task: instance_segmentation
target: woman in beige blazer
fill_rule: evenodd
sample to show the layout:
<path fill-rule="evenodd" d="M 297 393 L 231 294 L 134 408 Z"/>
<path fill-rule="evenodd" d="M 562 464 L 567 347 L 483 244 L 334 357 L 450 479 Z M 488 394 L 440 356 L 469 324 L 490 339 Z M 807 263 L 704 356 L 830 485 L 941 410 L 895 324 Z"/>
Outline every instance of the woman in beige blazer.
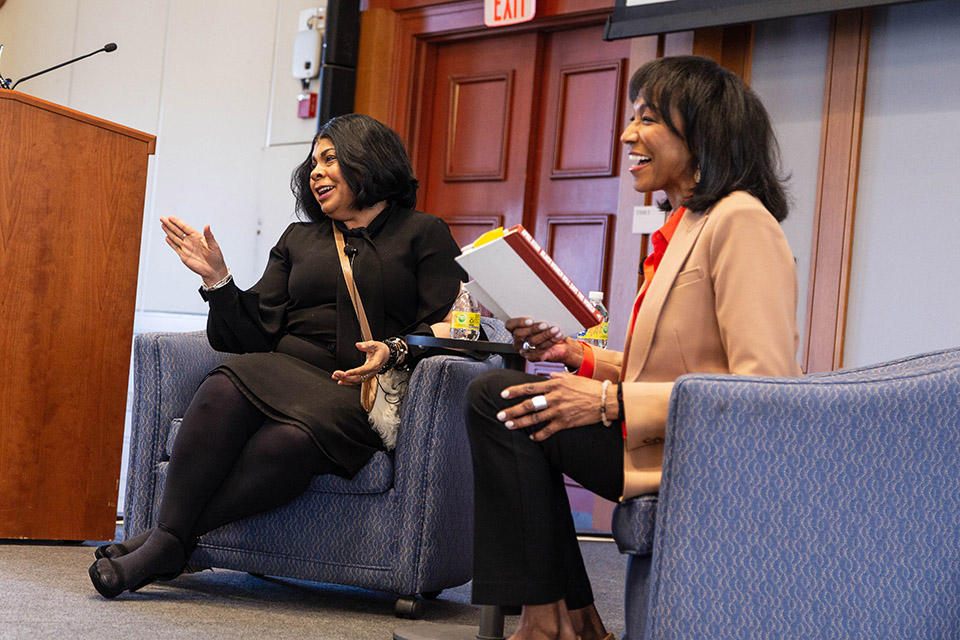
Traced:
<path fill-rule="evenodd" d="M 630 83 L 633 118 L 620 138 L 629 148 L 635 190 L 666 193 L 661 206 L 672 215 L 653 239 L 654 251 L 643 266 L 646 276 L 631 317 L 620 321 L 628 328 L 624 352 L 593 348 L 561 334 L 557 328 L 528 317 L 508 321 L 516 345 L 529 361 L 562 362 L 571 373 L 545 379 L 511 371 L 491 372 L 471 384 L 468 417 L 475 476 L 475 546 L 473 598 L 477 604 L 523 605 L 523 613 L 514 638 L 610 639 L 598 615 L 577 542 L 563 482 L 564 473 L 597 494 L 615 500 L 658 491 L 669 397 L 676 377 L 695 372 L 777 376 L 799 376 L 795 261 L 779 225 L 787 213 L 777 146 L 768 117 L 760 101 L 738 77 L 706 58 L 686 56 L 656 60 L 638 69 Z"/>

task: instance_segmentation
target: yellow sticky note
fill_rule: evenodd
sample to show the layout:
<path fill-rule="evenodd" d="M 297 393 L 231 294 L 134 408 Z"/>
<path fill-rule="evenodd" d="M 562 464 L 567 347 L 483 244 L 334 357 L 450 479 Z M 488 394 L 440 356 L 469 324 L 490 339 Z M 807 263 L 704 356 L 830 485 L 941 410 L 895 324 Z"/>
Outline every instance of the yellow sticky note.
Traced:
<path fill-rule="evenodd" d="M 473 247 L 478 247 L 503 236 L 504 232 L 503 226 L 484 233 L 473 242 Z"/>

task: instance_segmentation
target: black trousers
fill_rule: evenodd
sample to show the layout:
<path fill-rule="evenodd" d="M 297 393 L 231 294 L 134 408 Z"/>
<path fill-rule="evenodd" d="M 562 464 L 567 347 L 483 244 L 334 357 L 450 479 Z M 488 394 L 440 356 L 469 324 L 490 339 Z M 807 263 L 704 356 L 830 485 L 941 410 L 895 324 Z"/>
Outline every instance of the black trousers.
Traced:
<path fill-rule="evenodd" d="M 521 401 L 516 398 L 505 400 L 499 395 L 505 387 L 543 378 L 509 370 L 485 372 L 470 384 L 467 411 L 467 422 L 474 468 L 475 500 L 473 601 L 477 604 L 504 605 L 526 605 L 545 604 L 564 599 L 569 609 L 578 609 L 593 604 L 593 595 L 578 544 L 563 479 L 564 473 L 592 492 L 614 501 L 621 497 L 623 484 L 623 440 L 619 424 L 604 428 L 601 423 L 563 430 L 538 443 L 528 439 L 537 426 L 522 430 L 508 430 L 496 417 L 498 412 Z"/>

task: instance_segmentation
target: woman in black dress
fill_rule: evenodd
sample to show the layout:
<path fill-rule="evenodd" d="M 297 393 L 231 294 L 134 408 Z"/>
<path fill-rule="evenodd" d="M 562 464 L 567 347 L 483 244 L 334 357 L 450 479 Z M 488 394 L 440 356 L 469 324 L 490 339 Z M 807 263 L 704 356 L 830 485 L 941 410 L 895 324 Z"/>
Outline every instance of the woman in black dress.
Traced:
<path fill-rule="evenodd" d="M 430 324 L 443 320 L 458 293 L 463 273 L 453 259 L 460 251 L 442 219 L 414 210 L 417 186 L 403 144 L 395 132 L 368 116 L 348 115 L 329 120 L 316 137 L 309 157 L 294 171 L 291 182 L 299 213 L 308 221 L 289 225 L 272 251 L 260 282 L 243 292 L 234 283 L 209 226 L 201 232 L 174 216 L 160 218 L 167 241 L 187 267 L 202 277 L 201 296 L 211 304 L 206 334 L 216 350 L 243 354 L 225 361 L 205 378 L 189 406 L 173 448 L 156 527 L 124 542 L 101 547 L 89 573 L 95 587 L 106 598 L 181 574 L 199 535 L 230 522 L 285 504 L 305 491 L 313 475 L 331 473 L 350 478 L 384 445 L 360 403 L 360 384 L 382 370 L 412 365 L 423 352 L 401 340 L 407 333 L 431 334 Z M 365 342 L 342 274 L 332 226 L 341 229 L 374 340 Z"/>

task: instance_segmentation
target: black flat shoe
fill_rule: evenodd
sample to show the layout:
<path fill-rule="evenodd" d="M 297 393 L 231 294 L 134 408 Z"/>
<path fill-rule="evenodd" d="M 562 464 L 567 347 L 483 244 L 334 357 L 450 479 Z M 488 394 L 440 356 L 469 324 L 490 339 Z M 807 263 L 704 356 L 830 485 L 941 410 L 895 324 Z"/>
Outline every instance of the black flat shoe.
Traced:
<path fill-rule="evenodd" d="M 182 573 L 186 563 L 176 572 L 165 574 L 155 574 L 148 576 L 138 584 L 130 587 L 126 586 L 122 567 L 110 558 L 101 558 L 93 563 L 88 570 L 93 585 L 100 595 L 108 599 L 113 599 L 125 591 L 134 592 L 158 580 L 168 581 L 177 577 Z M 111 586 L 105 583 L 97 565 L 102 561 L 108 563 L 113 569 L 120 582 L 119 586 Z"/>
<path fill-rule="evenodd" d="M 134 592 L 158 580 L 163 581 L 170 581 L 181 575 L 188 567 L 188 562 L 192 549 L 190 545 L 185 544 L 183 540 L 173 532 L 162 525 L 158 527 L 173 537 L 180 545 L 184 557 L 175 571 L 149 574 L 137 584 L 128 586 L 123 567 L 113 559 L 117 556 L 99 558 L 88 568 L 88 573 L 95 588 L 104 598 L 111 599 L 126 591 Z M 109 566 L 115 577 L 116 584 L 110 585 L 105 579 L 100 569 L 105 566 Z M 107 547 L 113 546 L 122 547 L 125 552 L 127 550 L 122 544 L 106 545 L 96 550 L 102 553 L 109 553 Z"/>
<path fill-rule="evenodd" d="M 119 543 L 111 543 L 97 547 L 95 553 L 96 559 L 107 558 L 111 558 L 116 559 L 133 552 L 137 549 L 147 540 L 153 529 L 149 529 L 137 535 L 126 539 Z"/>

